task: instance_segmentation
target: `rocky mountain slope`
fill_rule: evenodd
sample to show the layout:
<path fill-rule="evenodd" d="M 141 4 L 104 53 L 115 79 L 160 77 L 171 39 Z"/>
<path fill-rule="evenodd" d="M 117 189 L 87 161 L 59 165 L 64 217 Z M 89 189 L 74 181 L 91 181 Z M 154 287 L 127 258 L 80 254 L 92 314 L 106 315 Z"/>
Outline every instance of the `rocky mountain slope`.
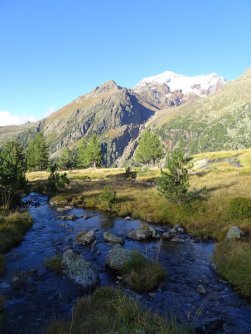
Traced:
<path fill-rule="evenodd" d="M 251 147 L 251 68 L 247 72 L 237 79 L 227 83 L 221 90 L 212 96 L 191 100 L 184 104 L 175 108 L 161 110 L 156 113 L 153 119 L 149 122 L 148 126 L 158 133 L 170 148 L 180 142 L 184 142 L 187 148 L 191 153 L 195 153 L 209 151 L 216 151 L 228 149 L 237 149 Z"/>
<path fill-rule="evenodd" d="M 113 164 L 122 165 L 133 156 L 139 135 L 145 128 L 149 128 L 158 133 L 169 148 L 183 141 L 190 152 L 215 151 L 225 149 L 237 149 L 251 146 L 251 69 L 236 80 L 226 83 L 224 79 L 214 74 L 189 78 L 170 72 L 165 72 L 160 75 L 144 79 L 132 89 L 120 87 L 113 81 L 107 82 L 85 95 L 79 97 L 70 103 L 39 122 L 16 126 L 0 127 L 0 145 L 8 139 L 17 137 L 25 146 L 28 140 L 38 131 L 43 131 L 49 144 L 51 156 L 57 156 L 64 146 L 73 147 L 82 137 L 87 137 L 94 133 L 98 134 L 102 143 L 104 163 L 109 166 Z"/>
<path fill-rule="evenodd" d="M 109 81 L 96 88 L 88 94 L 78 97 L 77 99 L 45 118 L 40 122 L 27 125 L 12 127 L 4 127 L 0 128 L 0 140 L 4 141 L 16 135 L 24 145 L 37 131 L 41 131 L 45 134 L 49 146 L 51 155 L 55 157 L 65 145 L 69 147 L 82 138 L 90 135 L 96 133 L 100 136 L 105 164 L 110 165 L 119 157 L 123 154 L 124 150 L 129 143 L 138 137 L 140 129 L 145 122 L 153 115 L 155 109 L 137 95 L 131 90 L 119 86 L 113 81 Z"/>

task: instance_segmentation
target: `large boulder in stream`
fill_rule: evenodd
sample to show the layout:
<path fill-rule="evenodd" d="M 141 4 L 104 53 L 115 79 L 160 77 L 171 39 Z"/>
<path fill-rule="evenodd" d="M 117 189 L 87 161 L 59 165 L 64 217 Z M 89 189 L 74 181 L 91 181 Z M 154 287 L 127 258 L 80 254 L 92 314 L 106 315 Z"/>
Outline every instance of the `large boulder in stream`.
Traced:
<path fill-rule="evenodd" d="M 128 233 L 128 237 L 131 239 L 136 240 L 146 240 L 152 238 L 154 233 L 154 229 L 148 226 L 145 226 L 131 231 Z"/>
<path fill-rule="evenodd" d="M 228 231 L 225 239 L 228 240 L 237 240 L 242 238 L 245 234 L 239 227 L 235 226 L 231 226 Z"/>
<path fill-rule="evenodd" d="M 85 289 L 92 288 L 98 283 L 98 272 L 96 268 L 90 263 L 85 260 L 82 256 L 75 253 L 71 250 L 67 250 L 63 253 L 62 264 L 64 269 L 64 273 L 74 282 L 78 284 Z"/>
<path fill-rule="evenodd" d="M 108 253 L 106 258 L 106 262 L 107 266 L 114 270 L 119 271 L 123 268 L 125 264 L 131 261 L 135 252 L 135 251 L 127 249 L 125 249 L 119 246 L 114 246 Z"/>
<path fill-rule="evenodd" d="M 86 232 L 83 232 L 79 233 L 79 234 L 76 239 L 76 242 L 81 245 L 88 245 L 92 243 L 96 240 L 95 230 L 91 230 Z"/>
<path fill-rule="evenodd" d="M 104 240 L 107 242 L 115 244 L 121 244 L 121 246 L 124 242 L 124 240 L 122 238 L 115 235 L 109 232 L 104 232 L 103 235 Z"/>

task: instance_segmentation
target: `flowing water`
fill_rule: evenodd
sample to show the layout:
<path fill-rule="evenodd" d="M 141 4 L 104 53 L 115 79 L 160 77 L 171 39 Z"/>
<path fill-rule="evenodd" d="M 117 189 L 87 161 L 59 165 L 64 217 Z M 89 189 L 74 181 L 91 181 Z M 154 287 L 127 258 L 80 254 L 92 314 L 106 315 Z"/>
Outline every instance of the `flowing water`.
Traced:
<path fill-rule="evenodd" d="M 7 296 L 5 311 L 6 323 L 4 333 L 14 334 L 23 333 L 46 333 L 47 326 L 55 319 L 59 319 L 71 316 L 71 311 L 76 299 L 88 293 L 63 276 L 57 275 L 45 268 L 44 263 L 45 259 L 58 253 L 62 253 L 66 249 L 71 248 L 78 252 L 82 253 L 87 260 L 92 262 L 98 267 L 101 286 L 120 286 L 130 295 L 137 299 L 144 306 L 169 317 L 174 315 L 179 321 L 192 323 L 199 333 L 226 333 L 247 334 L 251 333 L 251 303 L 239 295 L 225 282 L 216 274 L 211 260 L 214 248 L 214 242 L 197 242 L 188 236 L 185 242 L 162 241 L 161 246 L 159 240 L 143 241 L 132 241 L 126 237 L 124 247 L 138 250 L 151 259 L 158 259 L 169 275 L 169 279 L 154 293 L 136 294 L 119 282 L 115 274 L 105 267 L 105 257 L 111 246 L 103 241 L 103 231 L 109 231 L 117 235 L 125 237 L 130 230 L 145 224 L 138 220 L 126 220 L 110 214 L 76 208 L 60 213 L 48 204 L 48 197 L 33 193 L 28 196 L 23 200 L 40 204 L 28 207 L 33 220 L 33 226 L 26 234 L 20 245 L 12 250 L 6 255 L 7 269 L 6 275 L 0 279 L 0 292 Z M 75 244 L 75 238 L 80 231 L 96 229 L 97 242 L 96 249 L 101 253 L 91 252 L 91 246 L 80 246 Z M 26 284 L 20 289 L 13 289 L 10 283 L 14 275 L 24 272 L 26 276 Z M 74 221 L 62 221 L 58 216 L 70 214 L 81 216 L 86 215 L 88 219 L 80 218 Z M 206 295 L 201 294 L 197 291 L 199 283 L 207 289 Z"/>

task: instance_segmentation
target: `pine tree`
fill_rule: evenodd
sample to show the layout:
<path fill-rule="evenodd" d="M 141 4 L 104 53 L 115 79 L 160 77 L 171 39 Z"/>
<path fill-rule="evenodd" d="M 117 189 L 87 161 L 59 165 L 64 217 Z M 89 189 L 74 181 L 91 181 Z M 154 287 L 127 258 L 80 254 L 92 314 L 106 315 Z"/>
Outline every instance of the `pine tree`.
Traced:
<path fill-rule="evenodd" d="M 139 143 L 135 153 L 135 157 L 136 161 L 137 161 L 144 164 L 151 164 L 155 165 L 157 161 L 159 161 L 164 155 L 164 147 L 162 143 L 160 141 L 159 137 L 153 133 L 151 131 L 147 130 L 140 136 Z"/>
<path fill-rule="evenodd" d="M 1 200 L 4 205 L 9 206 L 14 198 L 18 196 L 18 194 L 26 189 L 27 183 L 25 176 L 26 168 L 26 162 L 24 150 L 20 143 L 16 140 L 7 142 L 1 149 L 0 152 L 0 184 Z"/>
<path fill-rule="evenodd" d="M 28 170 L 46 170 L 48 166 L 48 159 L 49 155 L 48 151 L 48 147 L 46 143 L 45 138 L 42 133 L 37 133 L 39 134 L 36 134 L 33 140 L 31 140 L 28 146 L 27 151 L 27 164 Z"/>
<path fill-rule="evenodd" d="M 89 161 L 87 157 L 87 143 L 85 139 L 83 138 L 82 138 L 79 143 L 77 150 L 77 167 L 80 168 L 85 168 L 89 167 Z"/>
<path fill-rule="evenodd" d="M 158 189 L 165 197 L 173 201 L 178 203 L 187 201 L 189 198 L 189 191 L 188 193 L 189 185 L 189 174 L 188 172 L 190 165 L 191 158 L 187 157 L 182 149 L 175 149 L 169 157 L 167 166 L 168 170 L 167 172 L 161 171 L 161 175 L 158 179 L 158 184 L 157 182 Z"/>
<path fill-rule="evenodd" d="M 66 170 L 71 169 L 75 167 L 76 167 L 76 158 L 75 153 L 74 151 L 69 149 L 69 148 L 66 147 L 62 149 L 61 152 L 59 160 L 59 165 L 60 169 L 64 169 Z"/>
<path fill-rule="evenodd" d="M 95 134 L 91 136 L 86 146 L 86 158 L 89 165 L 93 165 L 93 168 L 96 168 L 96 166 L 100 166 L 101 164 L 102 155 L 101 150 L 101 145 L 98 139 L 96 134 Z"/>

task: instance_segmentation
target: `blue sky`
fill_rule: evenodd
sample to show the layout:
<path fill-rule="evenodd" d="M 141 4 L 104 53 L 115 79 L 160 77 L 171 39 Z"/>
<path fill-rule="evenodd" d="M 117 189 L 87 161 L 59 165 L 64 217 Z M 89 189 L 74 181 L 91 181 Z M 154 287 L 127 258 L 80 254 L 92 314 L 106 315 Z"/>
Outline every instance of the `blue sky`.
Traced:
<path fill-rule="evenodd" d="M 216 72 L 228 79 L 234 79 L 247 69 L 251 64 L 251 0 L 213 0 L 209 1 L 195 0 L 172 1 L 166 0 L 24 0 L 0 0 L 0 124 L 23 121 L 32 118 L 36 119 L 69 102 L 78 96 L 87 92 L 103 82 L 112 79 L 121 85 L 131 87 L 144 77 L 160 73 L 166 70 L 171 70 L 184 75 L 195 75 Z"/>

